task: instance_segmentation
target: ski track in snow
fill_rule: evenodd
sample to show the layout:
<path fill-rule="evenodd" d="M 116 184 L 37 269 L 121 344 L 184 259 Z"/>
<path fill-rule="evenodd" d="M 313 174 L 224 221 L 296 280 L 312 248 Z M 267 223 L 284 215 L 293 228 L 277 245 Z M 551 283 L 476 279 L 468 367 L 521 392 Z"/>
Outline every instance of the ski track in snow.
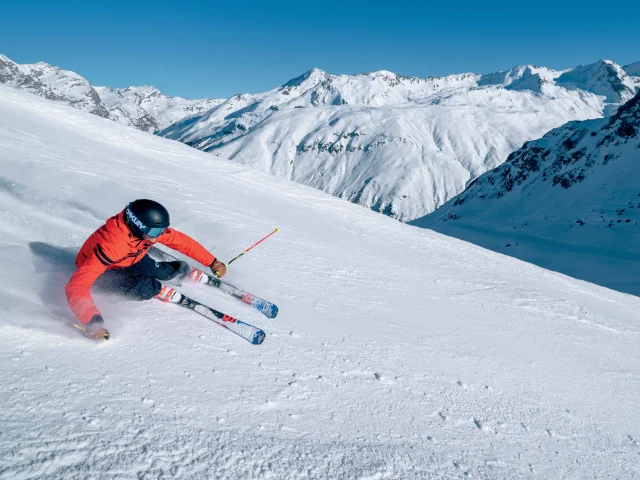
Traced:
<path fill-rule="evenodd" d="M 167 140 L 151 136 L 0 86 L 0 256 L 6 281 L 0 288 L 0 478 L 339 478 L 362 479 L 417 478 L 637 478 L 640 474 L 640 425 L 636 400 L 640 392 L 638 298 L 585 283 L 428 231 L 411 227 L 316 191 L 255 172 Z M 156 302 L 137 303 L 97 294 L 96 299 L 114 336 L 108 343 L 90 343 L 59 319 L 69 317 L 62 290 L 71 273 L 69 259 L 88 234 L 137 195 L 153 196 L 169 206 L 175 227 L 195 237 L 222 258 L 230 258 L 276 225 L 283 230 L 231 267 L 227 280 L 279 305 L 280 315 L 271 321 L 217 290 L 197 285 L 180 286 L 186 294 L 266 330 L 265 344 L 255 347 L 189 311 Z"/>

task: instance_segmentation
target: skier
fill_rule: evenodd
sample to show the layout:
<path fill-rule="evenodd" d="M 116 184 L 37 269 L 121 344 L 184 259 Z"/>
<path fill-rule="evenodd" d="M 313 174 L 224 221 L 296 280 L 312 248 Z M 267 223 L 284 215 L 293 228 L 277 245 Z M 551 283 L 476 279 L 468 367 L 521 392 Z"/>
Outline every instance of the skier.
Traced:
<path fill-rule="evenodd" d="M 169 227 L 170 223 L 168 211 L 159 203 L 149 199 L 139 199 L 132 202 L 120 213 L 110 218 L 86 240 L 76 258 L 76 270 L 65 288 L 68 302 L 72 311 L 86 328 L 86 337 L 93 339 L 109 339 L 109 331 L 105 328 L 103 318 L 93 301 L 90 290 L 94 282 L 104 289 L 120 293 L 137 300 L 147 300 L 160 295 L 163 287 L 159 280 L 169 280 L 181 275 L 187 275 L 191 269 L 185 261 L 157 262 L 147 255 L 149 248 L 157 242 L 180 252 L 209 267 L 216 276 L 223 277 L 227 267 L 197 242 L 188 236 Z"/>

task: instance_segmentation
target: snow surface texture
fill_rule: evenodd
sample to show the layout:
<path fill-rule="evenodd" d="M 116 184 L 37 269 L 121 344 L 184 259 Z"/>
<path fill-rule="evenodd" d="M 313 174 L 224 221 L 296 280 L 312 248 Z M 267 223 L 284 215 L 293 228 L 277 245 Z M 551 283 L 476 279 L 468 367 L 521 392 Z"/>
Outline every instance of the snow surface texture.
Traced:
<path fill-rule="evenodd" d="M 635 478 L 639 477 L 640 299 L 560 275 L 430 231 L 408 226 L 318 191 L 277 178 L 14 89 L 0 86 L 0 256 L 4 279 L 0 291 L 0 478 L 334 478 L 367 479 L 475 478 Z M 204 286 L 183 284 L 184 292 L 266 330 L 264 345 L 253 346 L 190 311 L 158 302 L 137 303 L 97 294 L 95 298 L 113 335 L 108 343 L 91 343 L 59 319 L 70 318 L 62 289 L 73 269 L 74 252 L 91 232 L 133 198 L 153 197 L 169 206 L 174 226 L 200 240 L 216 254 L 227 260 L 277 225 L 282 231 L 229 267 L 228 281 L 279 304 L 280 316 L 270 321 L 237 300 Z"/>
<path fill-rule="evenodd" d="M 316 69 L 271 91 L 254 95 L 236 95 L 204 114 L 172 125 L 158 134 L 259 169 L 313 187 L 404 221 L 411 220 L 431 212 L 462 191 L 470 181 L 500 164 L 526 141 L 535 139 L 571 120 L 597 119 L 631 98 L 640 85 L 640 78 L 629 76 L 613 62 L 601 61 L 594 64 L 563 71 L 527 65 L 488 75 L 465 74 L 426 79 L 400 76 L 390 72 L 382 71 L 367 74 L 334 76 Z"/>
<path fill-rule="evenodd" d="M 0 54 L 0 82 L 52 100 L 65 103 L 75 108 L 95 114 L 144 131 L 151 132 L 164 128 L 174 122 L 189 116 L 206 111 L 220 103 L 221 99 L 190 100 L 178 97 L 169 97 L 150 86 L 113 89 L 106 87 L 92 87 L 88 81 L 79 75 L 42 62 L 33 65 L 16 63 Z"/>
<path fill-rule="evenodd" d="M 411 223 L 476 243 L 485 247 L 573 276 L 640 296 L 640 93 L 609 118 L 571 123 L 552 131 L 540 140 L 528 143 L 521 149 L 513 153 L 502 166 L 482 176 L 464 192 L 437 211 Z"/>

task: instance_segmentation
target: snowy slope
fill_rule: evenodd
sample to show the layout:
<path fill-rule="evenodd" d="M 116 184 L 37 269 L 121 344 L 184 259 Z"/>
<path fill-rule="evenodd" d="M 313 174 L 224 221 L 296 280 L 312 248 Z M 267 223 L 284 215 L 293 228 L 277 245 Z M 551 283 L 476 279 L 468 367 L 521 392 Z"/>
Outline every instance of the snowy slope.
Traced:
<path fill-rule="evenodd" d="M 468 182 L 505 161 L 508 155 L 522 145 L 571 120 L 581 120 L 601 117 L 631 97 L 640 84 L 612 62 L 602 61 L 589 66 L 562 71 L 527 65 L 488 75 L 465 74 L 425 79 L 401 76 L 385 71 L 356 75 L 333 76 L 316 68 L 274 90 L 254 95 L 236 95 L 204 114 L 174 124 L 157 134 L 315 188 L 406 221 L 433 211 L 465 188 Z"/>
<path fill-rule="evenodd" d="M 433 229 L 584 279 L 640 295 L 640 153 L 640 92 L 611 118 L 580 122 L 573 122 L 551 132 L 538 141 L 530 142 L 510 156 L 502 166 L 482 176 L 460 195 L 429 216 L 416 220 L 413 224 Z"/>
<path fill-rule="evenodd" d="M 0 82 L 15 88 L 21 89 L 48 99 L 60 102 L 143 131 L 154 132 L 186 117 L 208 110 L 222 101 L 213 99 L 191 100 L 178 97 L 170 97 L 149 86 L 120 89 L 113 89 L 106 87 L 94 87 L 85 79 L 79 75 L 42 62 L 33 65 L 16 63 L 0 54 Z"/>
<path fill-rule="evenodd" d="M 637 401 L 640 390 L 640 299 L 565 277 L 436 233 L 403 224 L 316 191 L 43 99 L 0 85 L 0 259 L 6 281 L 0 284 L 0 473 L 3 478 L 383 478 L 638 478 L 640 442 Z M 138 303 L 95 295 L 114 337 L 107 343 L 91 344 L 55 317 L 69 317 L 62 291 L 72 269 L 73 251 L 108 216 L 139 195 L 157 198 L 170 208 L 174 226 L 194 236 L 223 258 L 230 258 L 276 225 L 282 231 L 231 266 L 227 279 L 280 304 L 280 316 L 269 321 L 233 299 L 198 286 L 184 285 L 183 291 L 265 329 L 266 343 L 256 348 L 190 311 L 157 302 Z"/>

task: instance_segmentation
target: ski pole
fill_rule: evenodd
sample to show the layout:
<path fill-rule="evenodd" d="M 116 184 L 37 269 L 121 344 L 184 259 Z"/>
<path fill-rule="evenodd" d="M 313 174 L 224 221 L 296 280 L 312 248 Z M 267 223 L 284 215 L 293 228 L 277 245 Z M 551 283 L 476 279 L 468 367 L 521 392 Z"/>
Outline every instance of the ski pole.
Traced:
<path fill-rule="evenodd" d="M 275 230 L 270 233 L 251 246 L 241 253 L 225 264 L 225 267 L 229 265 L 239 258 L 247 253 L 255 247 L 271 236 L 279 231 L 279 228 L 275 228 Z M 213 271 L 214 275 L 218 276 L 218 271 Z"/>

